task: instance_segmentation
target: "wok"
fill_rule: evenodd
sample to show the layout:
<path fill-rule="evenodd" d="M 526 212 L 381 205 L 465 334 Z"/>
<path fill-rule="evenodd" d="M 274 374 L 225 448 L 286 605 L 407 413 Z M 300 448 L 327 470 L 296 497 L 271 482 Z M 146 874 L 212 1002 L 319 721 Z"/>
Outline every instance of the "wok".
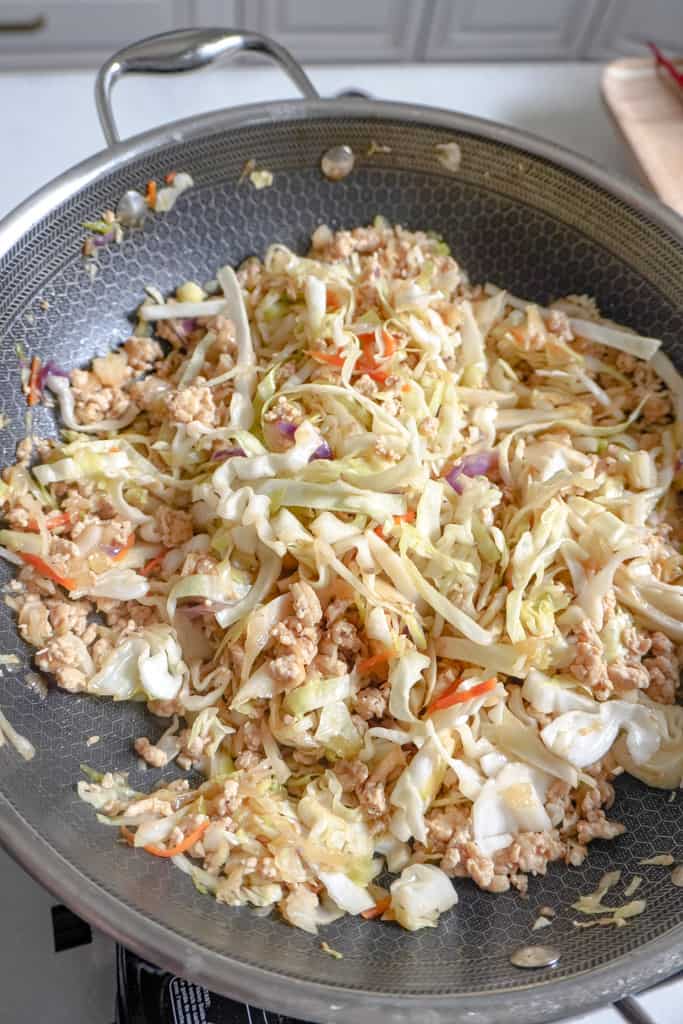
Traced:
<path fill-rule="evenodd" d="M 15 444 L 25 434 L 25 404 L 20 390 L 17 346 L 70 367 L 81 363 L 128 337 L 130 315 L 150 281 L 164 291 L 189 278 L 206 281 L 223 262 L 236 263 L 277 240 L 301 250 L 317 225 L 350 226 L 369 222 L 380 212 L 396 223 L 440 231 L 474 280 L 492 280 L 540 302 L 572 292 L 593 294 L 608 316 L 662 339 L 669 355 L 683 367 L 683 221 L 639 189 L 550 143 L 492 123 L 437 109 L 362 100 L 320 100 L 304 73 L 280 47 L 262 37 L 215 29 L 159 35 L 122 51 L 105 65 L 98 79 L 98 108 L 109 147 L 37 192 L 0 225 L 0 374 L 2 405 L 10 423 L 0 434 L 2 463 L 13 461 Z M 22 865 L 70 907 L 146 958 L 222 993 L 301 1017 L 340 1022 L 406 1021 L 535 1022 L 577 1012 L 663 979 L 683 965 L 683 890 L 672 887 L 665 868 L 637 869 L 638 859 L 668 850 L 683 860 L 679 805 L 630 778 L 620 779 L 614 816 L 627 824 L 627 834 L 608 844 L 596 842 L 582 868 L 553 865 L 545 878 L 531 880 L 528 900 L 514 893 L 493 896 L 457 881 L 461 903 L 434 928 L 411 934 L 389 925 L 348 918 L 327 928 L 323 937 L 344 956 L 336 961 L 322 952 L 317 938 L 245 909 L 228 908 L 198 894 L 182 873 L 141 853 L 123 850 L 74 793 L 81 761 L 99 769 L 130 768 L 133 786 L 148 786 L 131 752 L 131 737 L 149 732 L 142 705 L 116 704 L 54 690 L 42 701 L 22 684 L 31 656 L 17 636 L 12 614 L 0 603 L 0 650 L 18 655 L 21 663 L 0 681 L 0 705 L 12 723 L 37 746 L 36 758 L 26 765 L 7 746 L 0 751 L 0 840 Z M 305 99 L 221 110 L 164 126 L 119 143 L 109 103 L 112 84 L 123 72 L 168 72 L 195 68 L 244 49 L 261 51 L 273 57 L 299 86 Z M 170 211 L 100 252 L 98 274 L 92 281 L 83 268 L 81 223 L 114 206 L 124 192 L 175 169 L 190 172 L 196 183 Z M 617 867 L 646 874 L 647 911 L 623 928 L 576 929 L 570 903 L 595 888 L 603 871 Z M 541 941 L 561 954 L 556 966 L 523 972 L 508 960 L 518 946 Z M 330 182 L 319 171 L 322 153 L 343 143 L 357 154 L 355 170 L 342 181 Z M 248 158 L 275 173 L 273 186 L 259 191 L 237 182 Z M 436 145 L 453 141 L 461 147 L 462 163 L 455 173 L 438 163 Z M 549 904 L 559 912 L 551 928 L 531 933 L 539 908 Z M 38 408 L 35 433 L 55 433 L 51 411 Z M 90 749 L 84 743 L 94 733 L 102 740 Z M 389 149 L 367 155 L 373 141 Z"/>

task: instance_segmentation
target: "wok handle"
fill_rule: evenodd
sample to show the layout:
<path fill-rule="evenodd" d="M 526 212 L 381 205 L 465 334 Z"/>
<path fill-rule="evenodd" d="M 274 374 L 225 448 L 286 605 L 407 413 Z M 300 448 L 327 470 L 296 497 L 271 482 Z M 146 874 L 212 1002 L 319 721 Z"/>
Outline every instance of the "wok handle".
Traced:
<path fill-rule="evenodd" d="M 171 73 L 195 70 L 209 65 L 223 58 L 230 58 L 244 51 L 260 52 L 272 58 L 285 72 L 307 99 L 318 99 L 319 95 L 302 68 L 282 46 L 260 34 L 220 28 L 175 30 L 152 36 L 117 51 L 98 71 L 95 88 L 95 97 L 99 119 L 107 144 L 111 146 L 120 141 L 112 110 L 111 95 L 114 83 L 126 73 Z"/>

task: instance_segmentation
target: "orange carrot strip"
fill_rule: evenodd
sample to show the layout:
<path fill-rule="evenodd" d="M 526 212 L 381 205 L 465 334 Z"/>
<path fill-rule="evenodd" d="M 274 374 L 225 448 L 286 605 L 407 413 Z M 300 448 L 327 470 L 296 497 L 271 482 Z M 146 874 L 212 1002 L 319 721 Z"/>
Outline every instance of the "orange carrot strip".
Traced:
<path fill-rule="evenodd" d="M 395 651 L 387 649 L 360 661 L 356 667 L 361 674 L 365 674 L 395 657 Z"/>
<path fill-rule="evenodd" d="M 382 916 L 389 907 L 391 902 L 390 897 L 385 897 L 385 898 L 378 900 L 374 907 L 362 912 L 360 916 L 366 920 L 370 920 Z"/>
<path fill-rule="evenodd" d="M 310 351 L 306 353 L 316 361 L 322 363 L 338 367 L 342 367 L 345 360 L 344 356 L 336 354 L 317 351 Z"/>
<path fill-rule="evenodd" d="M 128 537 L 125 544 L 116 555 L 111 556 L 113 561 L 120 561 L 133 546 L 135 542 L 135 534 L 133 530 Z"/>
<path fill-rule="evenodd" d="M 485 694 L 492 690 L 497 685 L 497 677 L 494 676 L 464 691 L 459 691 L 458 688 L 462 680 L 459 681 L 430 705 L 427 712 L 430 716 L 434 711 L 446 709 L 459 703 L 462 703 Z"/>
<path fill-rule="evenodd" d="M 74 579 L 61 576 L 46 562 L 38 556 L 24 552 L 18 552 L 22 560 L 34 568 L 42 575 L 69 590 L 75 589 L 77 583 Z"/>
<path fill-rule="evenodd" d="M 48 531 L 54 530 L 62 526 L 69 525 L 71 521 L 71 515 L 68 513 L 55 513 L 48 516 L 45 524 Z M 39 532 L 39 527 L 37 521 L 32 518 L 27 525 L 27 530 L 31 532 Z"/>
<path fill-rule="evenodd" d="M 170 858 L 185 852 L 193 846 L 201 837 L 211 823 L 207 820 L 175 846 L 170 848 L 162 848 L 147 844 L 144 848 L 147 852 L 157 857 Z"/>
<path fill-rule="evenodd" d="M 336 310 L 340 308 L 340 303 L 336 294 L 328 289 L 326 293 L 326 311 L 330 312 Z"/>
<path fill-rule="evenodd" d="M 40 401 L 40 393 L 38 384 L 41 368 L 41 359 L 37 356 L 33 356 L 31 363 L 29 381 L 28 387 L 27 404 L 32 407 Z"/>
<path fill-rule="evenodd" d="M 148 576 L 156 570 L 161 564 L 168 551 L 165 550 L 153 557 L 144 565 L 140 571 L 140 574 L 144 576 Z"/>
<path fill-rule="evenodd" d="M 415 519 L 416 515 L 415 510 L 409 509 L 405 514 L 393 516 L 394 523 L 398 524 L 404 522 L 412 523 Z M 386 540 L 381 526 L 377 526 L 374 531 L 382 540 Z"/>
<path fill-rule="evenodd" d="M 126 841 L 129 846 L 134 846 L 134 833 L 129 830 L 124 824 L 120 828 L 120 832 L 122 836 Z"/>
<path fill-rule="evenodd" d="M 154 208 L 156 203 L 157 193 L 157 185 L 155 180 L 150 179 L 147 183 L 145 199 L 150 208 Z"/>

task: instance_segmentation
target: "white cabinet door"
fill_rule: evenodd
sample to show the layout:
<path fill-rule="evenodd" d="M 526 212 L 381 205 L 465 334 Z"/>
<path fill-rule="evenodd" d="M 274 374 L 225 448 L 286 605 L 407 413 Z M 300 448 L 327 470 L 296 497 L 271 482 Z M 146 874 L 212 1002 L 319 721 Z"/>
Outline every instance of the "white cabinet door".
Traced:
<path fill-rule="evenodd" d="M 536 59 L 572 58 L 579 55 L 589 25 L 602 0 L 513 0 L 504 4 L 498 0 L 436 0 L 430 7 L 433 13 L 426 31 L 425 58 L 435 60 L 447 60 L 453 58 L 460 60 Z"/>
<path fill-rule="evenodd" d="M 184 0 L 8 0 L 0 0 L 0 68 L 29 66 L 72 67 L 97 64 L 123 45 L 152 34 L 190 23 L 190 4 Z"/>
<path fill-rule="evenodd" d="M 586 55 L 595 58 L 609 58 L 621 55 L 647 56 L 646 42 L 653 41 L 669 52 L 679 53 L 683 47 L 683 0 L 610 0 L 604 14 L 591 39 Z"/>
<path fill-rule="evenodd" d="M 241 26 L 269 35 L 291 51 L 297 59 L 311 62 L 324 61 L 408 60 L 415 56 L 423 9 L 423 0 L 318 0 L 239 0 L 235 14 Z M 227 24 L 234 11 L 224 9 L 234 6 L 219 0 L 197 0 L 195 10 L 198 24 Z"/>

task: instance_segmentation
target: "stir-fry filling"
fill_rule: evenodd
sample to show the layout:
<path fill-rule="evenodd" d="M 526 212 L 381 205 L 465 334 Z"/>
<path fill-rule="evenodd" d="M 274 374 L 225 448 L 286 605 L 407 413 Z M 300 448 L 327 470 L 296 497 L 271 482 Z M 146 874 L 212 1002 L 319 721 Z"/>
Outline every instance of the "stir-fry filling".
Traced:
<path fill-rule="evenodd" d="M 654 341 L 602 320 L 592 300 L 574 295 L 543 309 L 490 286 L 472 285 L 439 237 L 377 222 L 348 232 L 317 228 L 306 259 L 277 244 L 236 271 L 224 266 L 205 287 L 186 281 L 167 302 L 155 289 L 140 307 L 136 331 L 120 349 L 68 374 L 51 363 L 31 373 L 31 394 L 55 399 L 65 428 L 62 441 L 27 439 L 4 476 L 2 552 L 19 570 L 9 589 L 21 636 L 37 648 L 35 664 L 66 690 L 146 703 L 151 714 L 148 735 L 131 739 L 136 753 L 153 769 L 172 767 L 151 793 L 136 792 L 122 773 L 95 774 L 79 786 L 80 795 L 133 846 L 172 861 L 221 902 L 278 908 L 288 922 L 311 931 L 345 913 L 396 920 L 410 930 L 432 924 L 457 901 L 451 878 L 469 877 L 489 891 L 521 890 L 552 861 L 580 864 L 592 839 L 617 837 L 624 827 L 606 816 L 614 798 L 613 778 L 624 770 L 655 787 L 678 787 L 683 776 L 683 709 L 675 703 L 683 629 L 683 587 L 678 508 L 681 392 L 679 378 Z"/>

